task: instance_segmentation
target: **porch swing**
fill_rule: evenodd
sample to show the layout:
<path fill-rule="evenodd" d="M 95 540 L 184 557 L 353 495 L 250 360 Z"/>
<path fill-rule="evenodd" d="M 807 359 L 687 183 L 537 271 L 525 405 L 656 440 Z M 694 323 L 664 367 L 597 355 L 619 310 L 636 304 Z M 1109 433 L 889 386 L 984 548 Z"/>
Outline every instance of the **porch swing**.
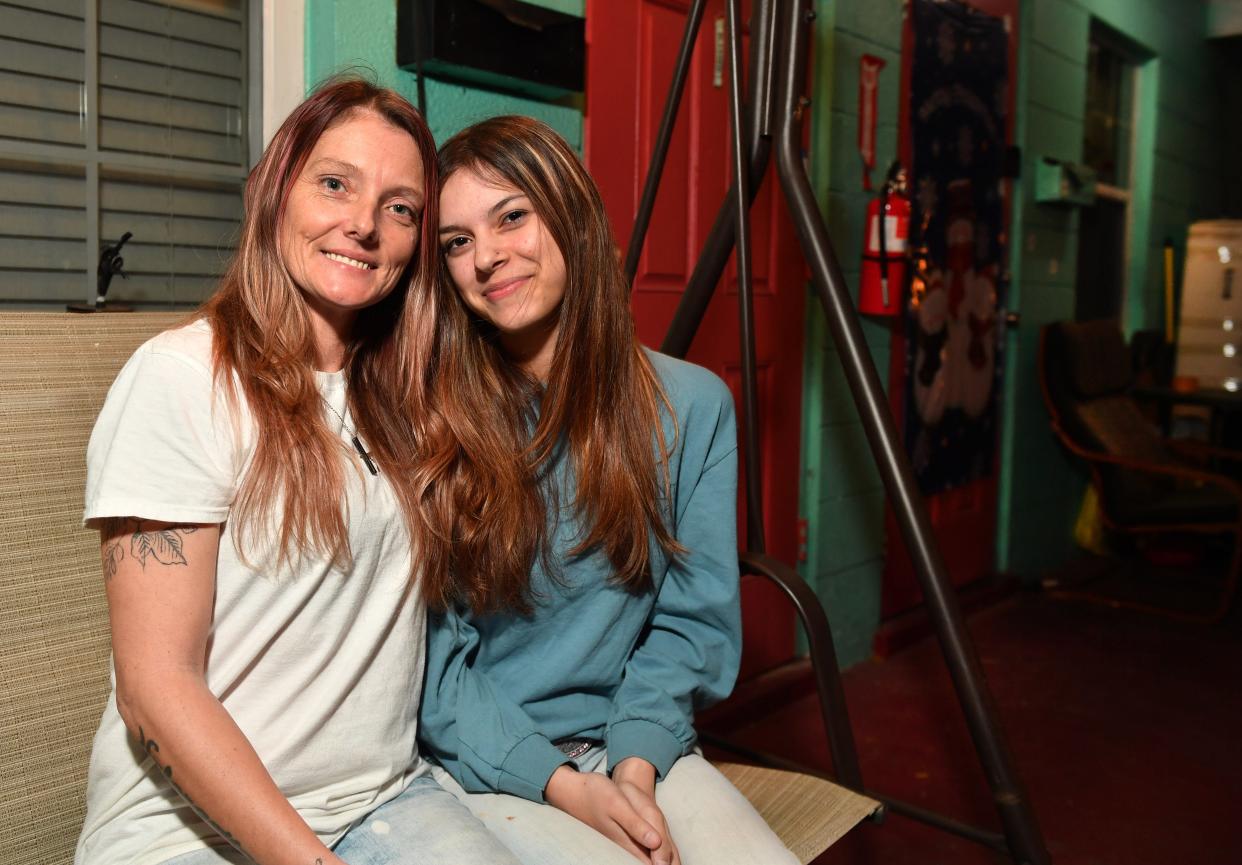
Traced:
<path fill-rule="evenodd" d="M 977 654 L 964 627 L 961 612 L 868 349 L 800 154 L 808 48 L 815 13 L 804 0 L 753 0 L 747 100 L 742 102 L 740 0 L 726 0 L 730 65 L 730 126 L 732 146 L 732 182 L 660 348 L 674 357 L 685 357 L 731 251 L 736 247 L 741 359 L 741 426 L 745 444 L 746 534 L 740 557 L 741 573 L 769 580 L 791 602 L 806 632 L 811 664 L 834 770 L 832 775 L 705 735 L 703 741 L 758 765 L 719 765 L 802 861 L 808 863 L 864 819 L 881 820 L 887 810 L 987 846 L 1023 865 L 1045 865 L 1051 861 L 1003 736 Z M 828 619 L 815 593 L 793 569 L 765 553 L 761 483 L 755 338 L 748 212 L 774 151 L 784 197 L 877 466 L 922 587 L 929 614 L 1000 817 L 1002 832 L 974 826 L 868 789 L 863 782 Z M 692 0 L 625 260 L 626 277 L 633 284 L 707 0 Z"/>
<path fill-rule="evenodd" d="M 742 572 L 771 581 L 791 601 L 805 628 L 833 765 L 831 776 L 764 754 L 733 749 L 760 766 L 724 765 L 724 769 L 804 864 L 812 860 L 861 821 L 892 811 L 989 846 L 1024 864 L 1045 865 L 1051 861 L 1009 755 L 975 650 L 968 636 L 842 277 L 799 154 L 811 17 L 806 0 L 753 0 L 750 77 L 743 111 L 739 0 L 729 0 L 733 183 L 660 349 L 684 357 L 735 242 L 738 253 L 742 362 L 742 429 L 746 440 L 747 540 L 740 557 Z M 747 212 L 774 150 L 784 194 L 881 476 L 921 581 L 929 612 L 1000 817 L 1003 832 L 974 827 L 871 791 L 863 782 L 827 617 L 814 593 L 793 570 L 765 553 L 757 443 L 758 416 Z M 182 313 L 87 316 L 0 311 L 0 372 L 5 383 L 0 395 L 0 492 L 7 505 L 0 513 L 0 665 L 0 742 L 6 767 L 0 829 L 10 861 L 24 865 L 70 862 L 82 816 L 84 772 L 99 709 L 107 696 L 109 643 L 106 607 L 98 578 L 98 538 L 80 527 L 85 445 L 91 426 L 116 371 L 142 341 L 184 319 Z M 627 275 L 633 280 L 706 1 L 693 0 L 626 260 Z"/>

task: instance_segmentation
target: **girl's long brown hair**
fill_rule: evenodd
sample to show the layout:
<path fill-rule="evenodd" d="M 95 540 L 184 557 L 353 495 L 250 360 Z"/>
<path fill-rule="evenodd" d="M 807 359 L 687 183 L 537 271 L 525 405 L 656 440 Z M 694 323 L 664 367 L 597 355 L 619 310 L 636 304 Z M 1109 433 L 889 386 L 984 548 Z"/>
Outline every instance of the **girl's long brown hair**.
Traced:
<path fill-rule="evenodd" d="M 433 351 L 437 268 L 438 188 L 434 141 L 424 119 L 402 96 L 356 77 L 331 80 L 295 109 L 281 126 L 247 179 L 240 244 L 218 290 L 200 312 L 212 325 L 215 379 L 234 403 L 241 388 L 257 428 L 255 452 L 234 504 L 233 529 L 239 550 L 265 549 L 275 553 L 277 567 L 312 551 L 347 569 L 352 561 L 344 515 L 343 441 L 328 429 L 315 376 L 317 355 L 307 303 L 282 262 L 278 239 L 288 195 L 316 143 L 327 129 L 361 112 L 373 112 L 411 136 L 420 150 L 426 196 L 416 253 L 393 291 L 383 301 L 359 312 L 345 360 L 349 407 L 359 434 L 395 492 L 412 531 L 417 518 L 417 500 L 408 468 L 413 464 L 418 420 L 425 415 L 426 381 Z"/>
<path fill-rule="evenodd" d="M 442 265 L 438 325 L 438 370 L 433 386 L 435 419 L 429 430 L 427 458 L 417 472 L 423 501 L 424 537 L 420 539 L 427 601 L 439 607 L 461 601 L 477 612 L 531 610 L 530 574 L 537 557 L 549 561 L 548 512 L 559 508 L 550 469 L 564 450 L 574 482 L 572 507 L 584 531 L 568 554 L 575 557 L 600 548 L 612 564 L 614 582 L 636 593 L 652 587 L 652 537 L 667 557 L 683 552 L 667 526 L 668 452 L 660 416 L 667 400 L 653 367 L 638 342 L 628 303 L 629 293 L 603 203 L 593 181 L 565 141 L 547 125 L 528 117 L 491 118 L 457 134 L 440 149 L 441 182 L 459 170 L 473 171 L 485 180 L 513 187 L 525 194 L 565 259 L 566 287 L 558 313 L 559 332 L 546 386 L 532 380 L 503 356 L 491 326 L 467 310 Z"/>

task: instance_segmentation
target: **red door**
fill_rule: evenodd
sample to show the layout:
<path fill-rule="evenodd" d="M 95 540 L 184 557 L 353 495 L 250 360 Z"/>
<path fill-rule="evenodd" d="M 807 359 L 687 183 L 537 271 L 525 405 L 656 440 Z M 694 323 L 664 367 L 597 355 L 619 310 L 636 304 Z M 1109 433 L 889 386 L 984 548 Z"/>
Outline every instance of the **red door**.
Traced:
<path fill-rule="evenodd" d="M 930 519 L 954 585 L 961 586 L 994 573 L 997 514 L 997 427 L 1000 415 L 1000 303 L 1011 200 L 1009 182 L 1000 178 L 1001 153 L 992 153 L 999 199 L 999 232 L 990 242 L 970 232 L 975 205 L 985 193 L 977 174 L 943 183 L 944 176 L 921 178 L 912 170 L 911 186 L 917 210 L 939 213 L 934 231 L 943 239 L 928 270 L 933 274 L 912 328 L 900 318 L 893 331 L 890 394 L 894 414 L 917 472 L 937 443 L 964 433 L 953 412 L 976 422 L 984 409 L 992 413 L 986 441 L 973 448 L 984 464 L 972 479 L 955 483 L 949 474 L 928 472 L 936 491 L 926 496 Z M 952 14 L 915 34 L 916 11 L 907 4 L 904 24 L 899 148 L 903 165 L 918 168 L 916 135 L 925 135 L 935 153 L 952 152 L 963 166 L 990 156 L 980 150 L 982 138 L 963 121 L 956 136 L 913 125 L 912 114 L 923 118 L 942 110 L 971 83 L 953 76 L 977 74 L 979 46 L 965 30 L 955 32 Z M 958 99 L 982 117 L 997 101 L 1006 107 L 996 132 L 1006 146 L 1012 143 L 1016 82 L 1018 0 L 953 0 L 945 6 L 967 7 L 996 19 L 987 26 L 1003 28 L 1008 73 L 991 75 L 987 100 Z M 922 603 L 922 593 L 891 510 L 887 514 L 888 555 L 885 566 L 881 613 L 887 619 Z M 935 89 L 913 87 L 911 78 L 916 39 L 943 64 Z M 977 386 L 985 375 L 991 375 L 989 408 L 969 392 L 971 375 Z M 909 359 L 911 337 L 925 344 L 915 346 L 913 362 Z M 954 384 L 953 369 L 966 370 Z M 911 432 L 912 419 L 920 426 L 917 435 Z M 994 240 L 995 255 L 985 249 Z"/>
<path fill-rule="evenodd" d="M 586 14 L 588 61 L 585 125 L 585 161 L 598 183 L 622 250 L 628 243 L 690 5 L 683 0 L 588 0 Z M 636 275 L 633 304 L 641 340 L 658 348 L 729 185 L 728 53 L 723 41 L 724 1 L 714 0 L 707 5 L 645 246 Z M 752 211 L 752 246 L 766 539 L 769 553 L 790 564 L 796 560 L 804 287 L 803 265 L 792 226 L 782 206 L 774 172 L 769 172 Z M 794 652 L 793 614 L 768 585 L 749 581 L 743 586 L 745 677 L 789 660 Z M 740 408 L 740 359 L 735 268 L 731 261 L 687 356 L 728 381 Z"/>

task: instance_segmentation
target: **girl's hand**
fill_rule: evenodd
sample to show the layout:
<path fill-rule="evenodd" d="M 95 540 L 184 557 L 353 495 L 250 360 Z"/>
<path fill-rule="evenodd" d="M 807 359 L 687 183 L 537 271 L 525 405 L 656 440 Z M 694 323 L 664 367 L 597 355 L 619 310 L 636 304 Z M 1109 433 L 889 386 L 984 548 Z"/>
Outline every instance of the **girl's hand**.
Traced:
<path fill-rule="evenodd" d="M 638 814 L 655 828 L 665 841 L 660 846 L 649 851 L 653 865 L 681 865 L 679 854 L 672 839 L 666 820 L 655 799 L 655 770 L 652 764 L 639 757 L 630 757 L 621 761 L 614 769 L 612 775 L 614 782 Z"/>
<path fill-rule="evenodd" d="M 549 803 L 595 829 L 647 865 L 653 865 L 653 851 L 668 849 L 664 845 L 671 845 L 671 840 L 660 834 L 653 825 L 643 818 L 620 787 L 606 776 L 592 772 L 579 772 L 566 764 L 554 771 L 545 790 L 545 798 Z M 666 863 L 674 860 L 662 858 L 654 861 Z"/>

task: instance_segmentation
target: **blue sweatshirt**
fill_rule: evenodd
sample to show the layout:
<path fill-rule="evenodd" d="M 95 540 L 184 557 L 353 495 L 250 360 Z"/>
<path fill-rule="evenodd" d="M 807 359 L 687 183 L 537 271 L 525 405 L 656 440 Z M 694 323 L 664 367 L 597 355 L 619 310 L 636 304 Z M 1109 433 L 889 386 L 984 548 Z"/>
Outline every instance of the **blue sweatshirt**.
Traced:
<path fill-rule="evenodd" d="M 611 583 L 608 556 L 597 550 L 576 559 L 566 555 L 584 531 L 573 509 L 572 471 L 563 458 L 551 474 L 561 489 L 560 518 L 551 523 L 555 581 L 537 564 L 531 575 L 534 610 L 528 617 L 506 614 L 476 616 L 460 609 L 430 616 L 426 682 L 419 734 L 428 751 L 469 792 L 505 792 L 539 802 L 554 770 L 570 760 L 552 743 L 565 738 L 600 739 L 607 746 L 609 769 L 630 755 L 648 759 L 661 778 L 694 745 L 693 710 L 729 695 L 737 674 L 741 644 L 736 512 L 737 472 L 736 428 L 731 394 L 720 378 L 697 366 L 649 351 L 677 420 L 664 416 L 664 437 L 671 446 L 672 533 L 688 551 L 670 563 L 651 540 L 654 591 L 635 596 Z"/>

